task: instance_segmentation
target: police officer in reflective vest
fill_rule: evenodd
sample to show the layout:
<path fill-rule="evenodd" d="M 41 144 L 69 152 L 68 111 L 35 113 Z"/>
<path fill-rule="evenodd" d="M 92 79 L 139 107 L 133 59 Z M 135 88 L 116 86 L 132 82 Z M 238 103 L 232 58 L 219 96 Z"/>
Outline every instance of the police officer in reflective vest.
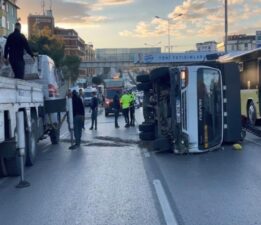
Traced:
<path fill-rule="evenodd" d="M 128 93 L 126 91 L 122 96 L 120 100 L 122 107 L 122 109 L 126 124 L 125 125 L 126 129 L 127 128 L 130 126 L 129 117 L 129 113 L 130 101 L 130 97 Z"/>

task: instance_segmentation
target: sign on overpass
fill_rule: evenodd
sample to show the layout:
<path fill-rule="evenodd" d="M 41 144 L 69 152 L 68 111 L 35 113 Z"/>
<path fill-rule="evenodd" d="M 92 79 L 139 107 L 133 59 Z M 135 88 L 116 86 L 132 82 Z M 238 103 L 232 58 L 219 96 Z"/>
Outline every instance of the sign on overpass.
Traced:
<path fill-rule="evenodd" d="M 153 66 L 171 64 L 184 63 L 199 62 L 208 61 L 207 57 L 210 55 L 221 55 L 224 53 L 222 52 L 198 52 L 194 51 L 196 52 L 173 53 L 164 53 L 146 54 L 140 53 L 135 55 L 133 61 L 89 61 L 81 62 L 80 67 L 80 69 L 89 68 L 95 68 L 116 67 L 132 67 L 149 66 Z"/>

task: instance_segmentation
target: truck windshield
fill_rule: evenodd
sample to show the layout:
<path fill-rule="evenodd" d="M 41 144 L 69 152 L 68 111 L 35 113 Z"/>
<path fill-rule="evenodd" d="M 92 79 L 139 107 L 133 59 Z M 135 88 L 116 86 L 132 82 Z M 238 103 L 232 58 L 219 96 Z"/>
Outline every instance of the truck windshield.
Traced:
<path fill-rule="evenodd" d="M 119 90 L 115 90 L 113 89 L 111 90 L 106 90 L 106 94 L 105 97 L 110 99 L 114 99 L 113 98 L 118 91 L 119 93 Z"/>
<path fill-rule="evenodd" d="M 90 92 L 85 92 L 84 95 L 84 97 L 92 97 L 92 93 Z"/>
<path fill-rule="evenodd" d="M 222 118 L 223 114 L 222 105 L 222 88 L 221 77 L 220 73 L 216 70 L 212 69 L 198 69 L 198 79 L 197 83 L 198 83 L 197 89 L 198 97 L 198 119 L 199 149 L 207 149 L 215 146 L 221 143 L 222 139 L 222 122 L 223 122 Z"/>

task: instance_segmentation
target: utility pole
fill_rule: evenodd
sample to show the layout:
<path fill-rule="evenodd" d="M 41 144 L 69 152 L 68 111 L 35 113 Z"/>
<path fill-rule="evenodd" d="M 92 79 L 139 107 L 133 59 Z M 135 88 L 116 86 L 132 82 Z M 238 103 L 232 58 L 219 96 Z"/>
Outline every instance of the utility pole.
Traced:
<path fill-rule="evenodd" d="M 228 15 L 227 10 L 228 12 L 227 5 L 227 0 L 225 0 L 225 39 L 224 41 L 225 53 L 227 53 L 227 49 L 228 35 Z"/>
<path fill-rule="evenodd" d="M 44 16 L 45 14 L 45 0 L 42 0 L 42 12 Z"/>

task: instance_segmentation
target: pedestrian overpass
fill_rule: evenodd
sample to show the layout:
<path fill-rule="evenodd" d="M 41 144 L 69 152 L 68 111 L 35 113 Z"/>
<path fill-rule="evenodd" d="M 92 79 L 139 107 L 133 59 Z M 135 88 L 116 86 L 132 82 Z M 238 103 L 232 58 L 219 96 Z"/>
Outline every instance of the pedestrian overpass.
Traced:
<path fill-rule="evenodd" d="M 82 61 L 80 65 L 80 69 L 95 68 L 103 68 L 110 67 L 114 68 L 123 67 L 129 67 L 127 68 L 134 67 L 140 67 L 149 66 L 149 65 L 144 63 L 140 64 L 141 63 L 137 64 L 132 61 Z"/>

